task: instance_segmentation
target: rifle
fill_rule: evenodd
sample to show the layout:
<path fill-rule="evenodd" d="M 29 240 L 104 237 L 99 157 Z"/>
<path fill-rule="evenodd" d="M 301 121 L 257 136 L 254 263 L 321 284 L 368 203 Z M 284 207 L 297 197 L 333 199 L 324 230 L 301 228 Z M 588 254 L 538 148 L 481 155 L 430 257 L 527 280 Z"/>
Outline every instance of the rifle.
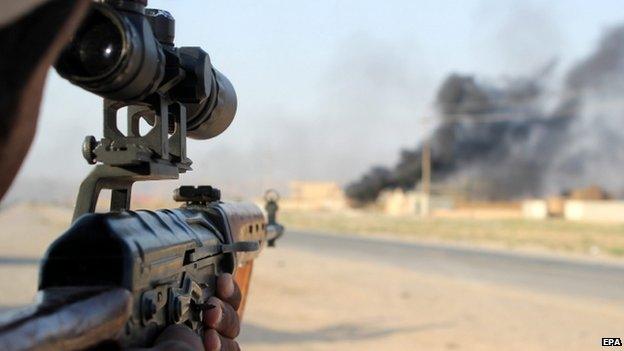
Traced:
<path fill-rule="evenodd" d="M 185 324 L 201 336 L 203 304 L 215 293 L 216 278 L 223 273 L 234 273 L 243 293 L 247 291 L 252 262 L 266 244 L 272 246 L 285 230 L 276 221 L 278 195 L 273 190 L 266 193 L 268 222 L 259 207 L 253 204 L 221 202 L 220 190 L 210 186 L 183 186 L 174 191 L 174 199 L 182 204 L 180 208 L 151 211 L 130 209 L 132 185 L 138 181 L 173 179 L 190 170 L 192 162 L 186 155 L 186 138 L 207 139 L 220 135 L 232 122 L 236 109 L 236 95 L 229 80 L 213 67 L 207 53 L 198 47 L 174 47 L 175 21 L 167 11 L 146 8 L 147 0 L 100 0 L 92 4 L 90 12 L 55 65 L 59 74 L 74 84 L 103 97 L 103 138 L 86 137 L 81 151 L 89 164 L 97 164 L 80 186 L 71 227 L 49 247 L 40 267 L 38 304 L 0 317 L 0 350 L 76 350 L 106 348 L 148 347 L 169 324 Z M 99 195 L 104 188 L 111 191 L 109 213 L 95 213 Z M 117 116 L 122 108 L 127 108 L 127 133 L 122 133 L 117 124 Z"/>

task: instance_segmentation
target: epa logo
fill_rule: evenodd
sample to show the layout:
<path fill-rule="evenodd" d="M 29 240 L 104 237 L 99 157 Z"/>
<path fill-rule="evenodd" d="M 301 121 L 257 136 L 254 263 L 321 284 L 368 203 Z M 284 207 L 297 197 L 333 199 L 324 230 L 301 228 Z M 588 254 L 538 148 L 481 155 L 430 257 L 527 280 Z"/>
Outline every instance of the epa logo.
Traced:
<path fill-rule="evenodd" d="M 617 346 L 622 347 L 622 342 L 621 338 L 602 338 L 602 346 L 612 346 L 610 347 Z"/>

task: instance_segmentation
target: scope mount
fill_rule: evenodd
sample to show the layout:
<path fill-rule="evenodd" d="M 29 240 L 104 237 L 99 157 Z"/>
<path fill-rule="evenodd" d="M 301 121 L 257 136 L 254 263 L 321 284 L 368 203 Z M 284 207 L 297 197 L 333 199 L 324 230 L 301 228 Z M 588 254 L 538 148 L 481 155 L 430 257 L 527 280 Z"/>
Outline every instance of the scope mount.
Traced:
<path fill-rule="evenodd" d="M 87 135 L 82 147 L 82 154 L 89 164 L 97 164 L 81 184 L 73 216 L 74 220 L 86 213 L 94 213 L 101 190 L 111 190 L 110 211 L 122 211 L 130 208 L 132 186 L 136 181 L 177 179 L 179 174 L 191 170 L 192 161 L 187 157 L 186 140 L 190 138 L 205 140 L 221 134 L 232 122 L 236 109 L 236 95 L 230 81 L 213 67 L 208 54 L 199 47 L 175 47 L 175 20 L 168 11 L 146 8 L 147 0 L 97 0 L 87 18 L 71 42 L 64 50 L 55 66 L 60 75 L 72 83 L 103 98 L 103 135 L 101 139 Z M 120 114 L 126 107 L 128 112 L 125 121 Z M 110 57 L 100 54 L 110 49 Z M 93 48 L 88 50 L 79 51 L 84 47 Z M 119 127 L 124 123 L 127 128 Z"/>
<path fill-rule="evenodd" d="M 177 179 L 180 173 L 190 172 L 192 161 L 186 156 L 186 107 L 180 103 L 169 100 L 165 94 L 154 94 L 139 105 L 104 99 L 103 117 L 104 123 L 103 138 L 98 141 L 94 136 L 86 136 L 81 152 L 89 164 L 99 163 L 81 183 L 73 216 L 74 221 L 84 214 L 94 213 L 101 190 L 111 189 L 110 211 L 121 211 L 130 209 L 131 193 L 133 184 L 138 181 Z M 119 110 L 127 106 L 127 135 L 121 132 L 117 125 Z M 152 128 L 142 136 L 140 129 L 141 118 Z"/>

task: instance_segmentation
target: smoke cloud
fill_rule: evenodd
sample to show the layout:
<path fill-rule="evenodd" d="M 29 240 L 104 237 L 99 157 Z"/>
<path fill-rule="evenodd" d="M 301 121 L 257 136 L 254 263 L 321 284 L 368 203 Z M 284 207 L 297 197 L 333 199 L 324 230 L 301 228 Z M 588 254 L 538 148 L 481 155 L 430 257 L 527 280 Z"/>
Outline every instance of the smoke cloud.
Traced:
<path fill-rule="evenodd" d="M 509 199 L 557 194 L 571 188 L 598 184 L 615 196 L 624 196 L 624 180 L 621 176 L 624 160 L 624 26 L 619 26 L 606 32 L 595 51 L 568 71 L 558 89 L 552 89 L 554 63 L 545 66 L 533 75 L 494 82 L 485 81 L 471 75 L 452 74 L 445 79 L 439 89 L 435 101 L 437 113 L 436 126 L 429 137 L 432 153 L 433 181 L 470 196 L 485 199 Z M 412 149 L 402 150 L 397 164 L 391 168 L 375 167 L 347 187 L 348 197 L 360 202 L 374 201 L 383 189 L 399 188 L 408 189 L 414 187 L 420 180 L 422 145 Z"/>

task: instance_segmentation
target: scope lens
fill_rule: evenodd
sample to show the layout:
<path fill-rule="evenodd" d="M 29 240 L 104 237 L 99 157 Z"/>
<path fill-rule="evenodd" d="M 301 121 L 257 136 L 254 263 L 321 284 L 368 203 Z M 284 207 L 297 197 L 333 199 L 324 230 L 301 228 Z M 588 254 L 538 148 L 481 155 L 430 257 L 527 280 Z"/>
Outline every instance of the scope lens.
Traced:
<path fill-rule="evenodd" d="M 122 37 L 116 27 L 109 22 L 101 22 L 90 27 L 85 31 L 77 44 L 77 48 L 80 64 L 88 75 L 95 76 L 99 76 L 104 74 L 114 68 L 120 58 L 122 49 Z"/>
<path fill-rule="evenodd" d="M 55 67 L 60 76 L 85 89 L 108 99 L 120 101 L 141 100 L 156 91 L 164 77 L 166 61 L 162 47 L 156 39 L 145 15 L 140 12 L 128 11 L 115 7 L 117 3 L 125 3 L 125 1 L 103 1 L 93 3 L 89 13 L 77 31 L 69 45 L 64 49 L 56 63 Z"/>
<path fill-rule="evenodd" d="M 124 51 L 123 47 L 125 42 L 124 29 L 119 18 L 110 8 L 100 6 L 94 8 L 77 31 L 71 43 L 66 47 L 57 63 L 57 68 L 61 75 L 71 80 L 81 81 L 98 79 L 113 72 L 123 59 Z"/>

